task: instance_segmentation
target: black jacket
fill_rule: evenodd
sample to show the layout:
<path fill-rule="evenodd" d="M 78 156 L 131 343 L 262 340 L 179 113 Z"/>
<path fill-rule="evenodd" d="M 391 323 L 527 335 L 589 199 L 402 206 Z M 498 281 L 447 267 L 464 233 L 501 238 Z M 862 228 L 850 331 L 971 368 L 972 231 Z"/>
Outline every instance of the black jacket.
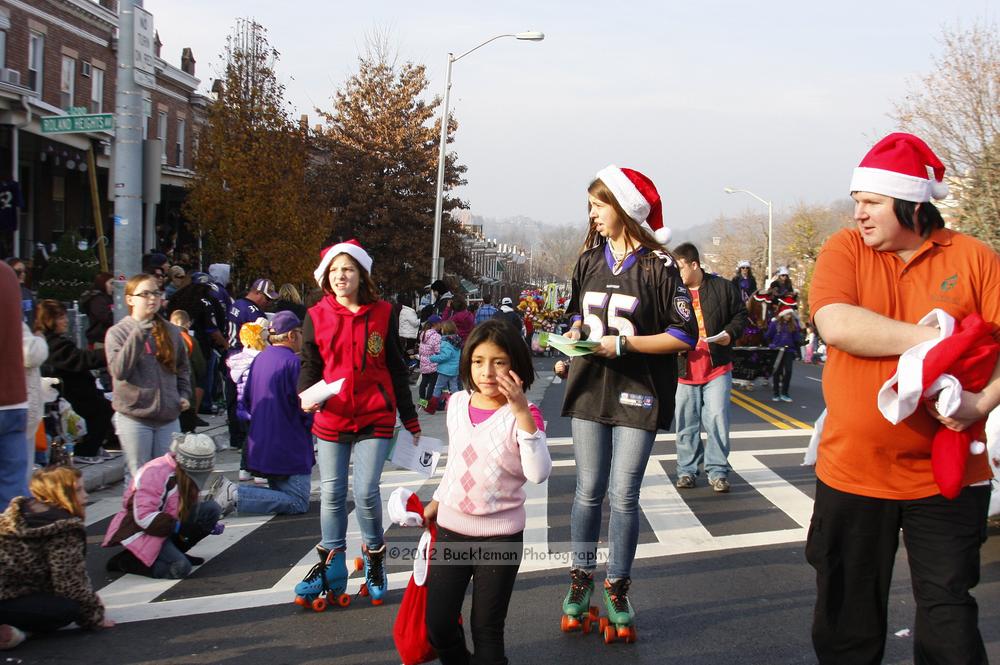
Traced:
<path fill-rule="evenodd" d="M 731 339 L 730 345 L 725 346 L 709 342 L 712 364 L 714 368 L 731 362 L 732 355 L 731 351 L 732 345 L 741 335 L 748 322 L 747 310 L 739 288 L 728 279 L 703 272 L 703 281 L 698 290 L 706 334 L 710 337 L 726 330 Z M 678 377 L 685 378 L 687 374 L 687 352 L 677 354 Z"/>
<path fill-rule="evenodd" d="M 58 378 L 62 381 L 59 389 L 62 395 L 78 410 L 77 403 L 95 400 L 100 401 L 105 399 L 96 386 L 96 379 L 90 370 L 102 369 L 108 365 L 104 350 L 80 350 L 68 336 L 54 333 L 46 333 L 45 337 L 49 348 L 48 358 L 41 368 L 41 375 Z"/>

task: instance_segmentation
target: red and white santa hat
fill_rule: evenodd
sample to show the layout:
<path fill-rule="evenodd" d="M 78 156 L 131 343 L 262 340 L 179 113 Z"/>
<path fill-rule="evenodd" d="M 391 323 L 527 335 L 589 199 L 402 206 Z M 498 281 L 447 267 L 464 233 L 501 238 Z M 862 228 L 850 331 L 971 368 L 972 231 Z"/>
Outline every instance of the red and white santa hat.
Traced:
<path fill-rule="evenodd" d="M 794 314 L 794 307 L 784 304 L 779 307 L 778 316 L 790 316 Z"/>
<path fill-rule="evenodd" d="M 423 512 L 424 508 L 418 496 L 410 490 L 401 487 L 395 489 L 391 494 L 387 502 L 387 511 L 392 522 L 401 526 L 423 526 Z"/>
<path fill-rule="evenodd" d="M 596 175 L 609 189 L 622 209 L 635 221 L 647 227 L 658 243 L 665 245 L 670 240 L 671 232 L 663 223 L 661 199 L 652 181 L 641 173 L 632 169 L 618 167 L 612 164 L 600 170 Z"/>
<path fill-rule="evenodd" d="M 944 199 L 949 193 L 948 185 L 943 181 L 945 167 L 923 140 L 911 134 L 903 133 L 893 133 L 882 139 L 867 153 L 853 173 L 850 188 L 851 192 L 859 191 L 870 192 L 912 202 L 927 202 L 932 199 Z"/>
<path fill-rule="evenodd" d="M 321 288 L 323 286 L 325 278 L 330 265 L 335 257 L 341 254 L 347 254 L 356 260 L 366 272 L 370 273 L 372 265 L 372 258 L 362 247 L 356 239 L 351 239 L 326 248 L 321 251 L 321 260 L 319 265 L 314 272 L 314 277 Z"/>

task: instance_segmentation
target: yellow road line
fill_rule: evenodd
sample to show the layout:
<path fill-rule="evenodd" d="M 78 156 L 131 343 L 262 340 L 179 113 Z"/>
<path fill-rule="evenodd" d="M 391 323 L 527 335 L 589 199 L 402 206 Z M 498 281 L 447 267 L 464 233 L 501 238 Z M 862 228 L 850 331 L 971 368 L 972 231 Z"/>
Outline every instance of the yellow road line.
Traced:
<path fill-rule="evenodd" d="M 731 395 L 736 403 L 750 410 L 763 411 L 772 415 L 786 422 L 799 429 L 812 430 L 812 426 L 800 421 L 745 394 L 736 391 L 732 391 Z M 767 419 L 770 423 L 772 420 Z"/>
<path fill-rule="evenodd" d="M 753 405 L 744 401 L 737 399 L 737 391 L 731 392 L 731 400 L 732 402 L 778 428 L 778 429 L 789 430 L 794 429 L 791 425 L 775 418 L 769 414 L 757 408 Z"/>

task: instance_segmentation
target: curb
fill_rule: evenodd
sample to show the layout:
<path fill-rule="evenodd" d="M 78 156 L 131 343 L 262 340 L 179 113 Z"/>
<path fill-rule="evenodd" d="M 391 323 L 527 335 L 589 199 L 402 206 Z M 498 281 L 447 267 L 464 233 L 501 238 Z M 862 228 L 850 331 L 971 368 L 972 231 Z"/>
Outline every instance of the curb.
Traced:
<path fill-rule="evenodd" d="M 81 469 L 84 488 L 88 493 L 123 481 L 125 470 L 125 462 L 124 453 L 114 459 L 95 464 L 77 466 Z"/>

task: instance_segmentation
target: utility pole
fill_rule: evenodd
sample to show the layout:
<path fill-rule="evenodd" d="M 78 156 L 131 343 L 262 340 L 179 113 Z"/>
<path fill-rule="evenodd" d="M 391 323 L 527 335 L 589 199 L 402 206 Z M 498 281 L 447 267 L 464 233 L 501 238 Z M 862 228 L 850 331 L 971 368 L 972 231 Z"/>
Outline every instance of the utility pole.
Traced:
<path fill-rule="evenodd" d="M 135 78 L 135 57 L 136 53 L 135 34 L 136 7 L 142 9 L 142 0 L 119 0 L 119 30 L 115 100 L 114 166 L 111 185 L 114 193 L 114 285 L 115 319 L 119 320 L 128 313 L 124 303 L 125 280 L 141 271 L 143 230 L 142 207 L 142 143 L 143 93 Z"/>

